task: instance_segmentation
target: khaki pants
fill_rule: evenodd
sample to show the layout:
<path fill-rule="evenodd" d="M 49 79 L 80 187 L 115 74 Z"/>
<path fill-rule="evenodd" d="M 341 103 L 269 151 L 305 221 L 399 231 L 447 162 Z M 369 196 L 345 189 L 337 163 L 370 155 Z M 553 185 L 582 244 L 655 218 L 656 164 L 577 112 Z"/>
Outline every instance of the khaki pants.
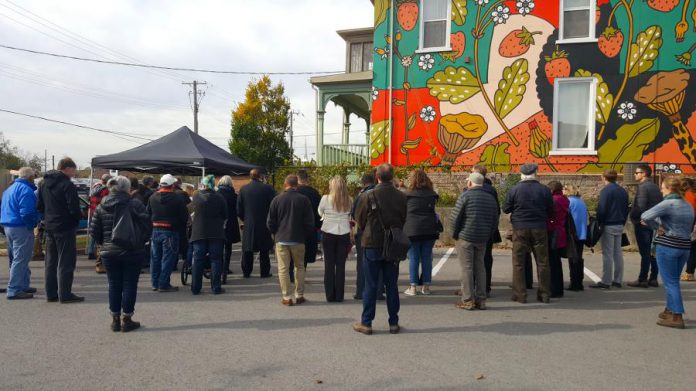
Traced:
<path fill-rule="evenodd" d="M 290 285 L 291 285 L 289 272 L 290 264 L 294 259 L 295 287 L 295 298 L 303 297 L 304 293 L 304 289 L 305 269 L 304 264 L 305 248 L 305 244 L 289 245 L 275 244 L 275 252 L 278 265 L 278 270 L 281 292 L 284 300 L 292 299 L 290 292 Z"/>

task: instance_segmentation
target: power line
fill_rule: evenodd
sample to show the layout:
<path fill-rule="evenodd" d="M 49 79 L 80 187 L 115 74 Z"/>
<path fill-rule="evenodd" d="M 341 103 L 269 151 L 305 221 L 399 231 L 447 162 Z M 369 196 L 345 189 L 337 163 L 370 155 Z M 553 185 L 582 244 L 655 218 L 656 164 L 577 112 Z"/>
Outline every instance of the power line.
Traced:
<path fill-rule="evenodd" d="M 134 142 L 135 141 L 123 138 L 123 136 L 146 141 L 152 141 L 152 139 L 147 138 L 132 134 L 127 133 L 108 130 L 101 129 L 83 125 L 81 125 L 63 121 L 51 119 L 45 117 L 28 114 L 4 109 L 0 108 L 0 112 L 12 114 L 55 123 L 72 126 L 84 129 L 91 130 L 108 134 L 121 138 L 128 141 Z"/>
<path fill-rule="evenodd" d="M 102 60 L 91 58 L 78 57 L 29 49 L 21 48 L 0 44 L 0 48 L 35 54 L 82 61 L 106 64 L 127 66 L 156 69 L 195 72 L 221 74 L 248 75 L 313 75 L 337 73 L 341 73 L 343 71 L 313 71 L 291 72 L 260 72 L 238 71 L 215 70 L 192 68 L 174 67 L 143 64 L 115 61 Z"/>

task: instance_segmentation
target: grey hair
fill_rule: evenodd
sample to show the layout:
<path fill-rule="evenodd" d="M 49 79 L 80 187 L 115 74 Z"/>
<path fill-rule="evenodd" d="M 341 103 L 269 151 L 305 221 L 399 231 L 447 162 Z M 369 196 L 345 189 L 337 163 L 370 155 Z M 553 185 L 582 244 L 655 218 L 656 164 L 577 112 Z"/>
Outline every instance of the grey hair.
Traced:
<path fill-rule="evenodd" d="M 480 186 L 483 185 L 485 177 L 480 173 L 476 172 L 472 172 L 469 176 L 468 179 L 472 184 L 476 186 Z"/>
<path fill-rule="evenodd" d="M 33 168 L 29 167 L 21 167 L 18 174 L 20 178 L 22 178 L 27 179 L 33 177 L 31 176 L 35 176 L 35 172 Z"/>
<path fill-rule="evenodd" d="M 520 174 L 521 176 L 521 181 L 535 180 L 536 178 L 536 174 L 524 175 L 526 174 Z"/>
<path fill-rule="evenodd" d="M 228 175 L 224 175 L 226 176 L 221 177 L 218 182 L 218 186 L 227 186 L 232 187 L 233 183 L 233 179 Z"/>
<path fill-rule="evenodd" d="M 130 179 L 124 176 L 119 175 L 109 180 L 108 187 L 111 192 L 123 192 L 127 193 L 130 192 L 131 186 Z"/>

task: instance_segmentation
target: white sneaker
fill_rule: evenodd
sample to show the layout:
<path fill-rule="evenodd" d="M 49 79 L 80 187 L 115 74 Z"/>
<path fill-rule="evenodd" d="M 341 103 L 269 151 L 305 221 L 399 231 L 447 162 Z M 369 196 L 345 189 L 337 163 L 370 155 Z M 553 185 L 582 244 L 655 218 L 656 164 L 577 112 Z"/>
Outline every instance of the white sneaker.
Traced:
<path fill-rule="evenodd" d="M 417 294 L 416 286 L 412 285 L 408 288 L 408 289 L 404 291 L 404 294 L 408 296 L 416 296 Z"/>
<path fill-rule="evenodd" d="M 423 285 L 421 293 L 424 295 L 429 295 L 431 294 L 430 289 L 428 285 Z"/>

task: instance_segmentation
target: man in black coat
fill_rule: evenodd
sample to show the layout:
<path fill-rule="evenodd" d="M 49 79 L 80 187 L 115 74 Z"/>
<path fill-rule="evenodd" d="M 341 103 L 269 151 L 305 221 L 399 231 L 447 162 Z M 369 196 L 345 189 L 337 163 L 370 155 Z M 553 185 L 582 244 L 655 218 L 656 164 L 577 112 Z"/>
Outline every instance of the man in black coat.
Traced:
<path fill-rule="evenodd" d="M 651 250 L 654 233 L 650 227 L 642 225 L 640 221 L 641 214 L 650 209 L 662 201 L 663 199 L 659 186 L 652 181 L 652 170 L 650 165 L 644 163 L 636 166 L 634 174 L 635 179 L 639 182 L 636 189 L 636 193 L 630 213 L 631 222 L 633 223 L 635 236 L 641 257 L 641 265 L 638 280 L 627 283 L 628 286 L 646 288 L 650 286 L 657 287 L 658 268 L 656 258 L 651 255 Z"/>
<path fill-rule="evenodd" d="M 303 264 L 306 237 L 313 233 L 315 226 L 314 217 L 312 211 L 312 206 L 308 198 L 297 191 L 298 180 L 296 175 L 288 175 L 284 181 L 285 191 L 274 198 L 271 203 L 267 219 L 267 227 L 274 236 L 276 257 L 282 297 L 282 304 L 290 306 L 304 303 L 304 282 L 305 268 Z M 295 283 L 295 304 L 290 291 L 290 280 L 289 269 L 293 260 L 297 260 L 294 264 L 296 278 Z"/>
<path fill-rule="evenodd" d="M 253 270 L 253 264 L 254 252 L 259 252 L 261 274 L 261 278 L 267 278 L 272 276 L 270 262 L 269 252 L 273 246 L 273 241 L 271 234 L 266 225 L 266 221 L 271 202 L 275 196 L 275 191 L 272 186 L 261 182 L 261 174 L 257 168 L 250 171 L 251 182 L 243 187 L 240 191 L 237 203 L 237 214 L 244 224 L 242 238 L 242 269 L 244 278 L 249 278 Z"/>
<path fill-rule="evenodd" d="M 318 213 L 318 209 L 321 198 L 319 192 L 310 185 L 310 179 L 306 170 L 301 168 L 297 173 L 298 181 L 297 191 L 301 194 L 305 195 L 310 201 L 314 216 L 315 226 L 315 230 L 314 234 L 308 236 L 307 240 L 305 243 L 305 250 L 304 265 L 315 262 L 317 253 L 318 242 L 317 237 L 317 231 L 320 230 L 322 223 L 321 219 Z M 291 279 L 293 273 L 291 268 Z"/>
<path fill-rule="evenodd" d="M 365 283 L 365 279 L 363 266 L 364 254 L 361 244 L 361 240 L 363 232 L 361 228 L 357 225 L 355 237 L 356 257 L 356 294 L 352 297 L 356 300 L 362 300 L 362 297 Z M 355 214 L 360 201 L 366 194 L 375 188 L 375 175 L 373 170 L 372 173 L 364 174 L 361 179 L 362 188 L 354 201 L 351 212 L 351 216 L 354 220 L 356 219 Z M 379 288 L 377 296 L 377 300 L 385 300 L 383 277 L 380 273 L 378 284 Z"/>
<path fill-rule="evenodd" d="M 218 183 L 218 193 L 222 195 L 225 198 L 227 207 L 227 219 L 225 225 L 225 245 L 223 253 L 223 266 L 228 274 L 232 274 L 230 263 L 232 251 L 232 244 L 240 242 L 240 235 L 237 211 L 237 201 L 238 197 L 233 186 L 232 178 L 226 175 L 221 178 Z"/>
<path fill-rule="evenodd" d="M 46 235 L 45 288 L 48 302 L 74 303 L 84 301 L 84 297 L 78 296 L 72 293 L 72 286 L 76 261 L 76 231 L 82 216 L 79 199 L 76 186 L 72 183 L 71 178 L 75 176 L 77 171 L 76 165 L 72 159 L 66 157 L 60 160 L 57 167 L 57 171 L 50 171 L 44 176 L 44 180 L 38 193 L 38 209 L 44 216 Z"/>
<path fill-rule="evenodd" d="M 506 195 L 503 212 L 511 215 L 511 221 L 513 228 L 513 293 L 512 300 L 522 303 L 527 303 L 525 276 L 525 258 L 528 253 L 533 252 L 537 267 L 539 286 L 537 294 L 537 300 L 546 303 L 550 301 L 550 274 L 549 265 L 547 221 L 553 213 L 553 201 L 551 193 L 547 187 L 538 182 L 536 175 L 539 166 L 531 162 L 520 167 L 522 181 L 513 187 Z"/>

